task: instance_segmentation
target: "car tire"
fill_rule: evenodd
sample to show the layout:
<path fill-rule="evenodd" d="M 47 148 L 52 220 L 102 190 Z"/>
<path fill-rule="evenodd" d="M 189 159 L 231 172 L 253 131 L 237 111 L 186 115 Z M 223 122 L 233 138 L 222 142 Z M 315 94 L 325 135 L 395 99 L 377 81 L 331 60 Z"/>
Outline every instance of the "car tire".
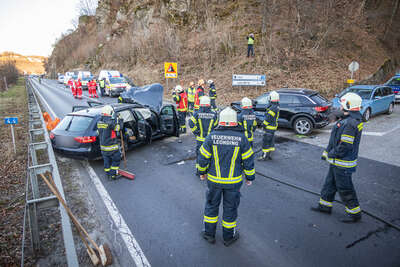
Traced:
<path fill-rule="evenodd" d="M 392 101 L 392 104 L 391 102 L 387 111 L 388 116 L 389 115 L 393 113 L 394 108 L 394 104 Z"/>
<path fill-rule="evenodd" d="M 362 117 L 363 117 L 363 121 L 366 122 L 370 119 L 371 115 L 371 110 L 369 107 L 364 113 Z"/>
<path fill-rule="evenodd" d="M 296 134 L 305 135 L 307 135 L 311 133 L 313 129 L 313 124 L 311 120 L 306 117 L 300 117 L 296 119 L 293 124 L 293 128 Z"/>

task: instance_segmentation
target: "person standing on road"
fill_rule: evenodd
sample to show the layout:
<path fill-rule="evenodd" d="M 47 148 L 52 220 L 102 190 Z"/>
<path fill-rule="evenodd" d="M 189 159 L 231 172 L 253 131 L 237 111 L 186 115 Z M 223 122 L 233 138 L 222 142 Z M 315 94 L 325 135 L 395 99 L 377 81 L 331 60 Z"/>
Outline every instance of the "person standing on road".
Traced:
<path fill-rule="evenodd" d="M 279 94 L 275 91 L 271 91 L 269 95 L 269 106 L 267 107 L 263 122 L 264 126 L 264 131 L 262 149 L 262 155 L 258 160 L 268 160 L 266 159 L 272 160 L 271 154 L 275 149 L 274 145 L 275 133 L 277 129 L 280 109 L 279 106 Z"/>
<path fill-rule="evenodd" d="M 250 54 L 253 58 L 254 56 L 254 39 L 255 41 L 254 35 L 255 34 L 251 33 L 245 38 L 247 38 L 248 46 L 247 53 L 247 57 L 250 57 Z"/>
<path fill-rule="evenodd" d="M 78 79 L 75 83 L 76 97 L 77 97 L 81 99 L 82 97 L 82 84 L 80 79 Z"/>
<path fill-rule="evenodd" d="M 104 162 L 104 170 L 106 174 L 107 178 L 115 179 L 119 177 L 118 172 L 120 163 L 121 155 L 119 145 L 118 136 L 122 127 L 122 121 L 118 118 L 116 116 L 113 109 L 110 105 L 107 105 L 102 108 L 102 116 L 100 120 L 97 124 L 100 147 Z"/>
<path fill-rule="evenodd" d="M 68 80 L 68 84 L 74 97 L 76 96 L 76 91 L 74 86 L 74 82 L 72 78 Z"/>
<path fill-rule="evenodd" d="M 352 173 L 356 171 L 357 161 L 359 148 L 363 127 L 362 116 L 360 112 L 361 108 L 362 100 L 360 96 L 354 93 L 348 93 L 340 98 L 341 108 L 344 112 L 343 116 L 336 123 L 331 132 L 329 143 L 326 149 L 323 153 L 322 158 L 330 163 L 329 170 L 325 182 L 321 191 L 321 196 L 317 207 L 312 207 L 311 210 L 324 213 L 331 214 L 332 208 L 332 202 L 334 201 L 336 192 L 338 192 L 342 201 L 345 205 L 346 216 L 340 219 L 343 223 L 354 223 L 361 220 L 361 210 L 352 180 Z"/>
<path fill-rule="evenodd" d="M 246 178 L 246 184 L 250 186 L 255 178 L 254 159 L 254 153 L 248 141 L 243 132 L 241 127 L 238 127 L 236 112 L 229 107 L 220 112 L 219 121 L 219 125 L 205 140 L 203 144 L 200 148 L 199 161 L 200 180 L 207 179 L 208 191 L 207 189 L 204 217 L 204 227 L 203 238 L 210 243 L 215 243 L 215 236 L 218 219 L 219 207 L 222 197 L 223 201 L 223 209 L 222 224 L 224 245 L 228 246 L 235 242 L 239 237 L 239 233 L 236 229 L 237 225 L 237 212 L 240 201 L 240 189 L 242 185 L 242 175 L 244 174 Z"/>
<path fill-rule="evenodd" d="M 192 116 L 194 111 L 194 104 L 195 100 L 196 88 L 194 86 L 194 82 L 190 82 L 190 84 L 187 90 L 188 102 L 188 115 Z"/>
<path fill-rule="evenodd" d="M 180 127 L 180 133 L 186 133 L 186 117 L 188 101 L 186 92 L 185 91 L 180 84 L 175 87 L 175 94 L 173 94 L 173 98 L 177 105 L 178 105 L 177 109 L 178 111 L 178 116 Z"/>
<path fill-rule="evenodd" d="M 105 95 L 105 78 L 104 78 L 100 80 L 99 79 L 99 84 L 101 95 L 103 98 Z"/>
<path fill-rule="evenodd" d="M 217 109 L 216 102 L 217 94 L 214 82 L 212 81 L 214 80 L 208 80 L 209 90 L 209 95 L 211 102 L 211 107 L 215 112 Z"/>
<path fill-rule="evenodd" d="M 198 86 L 196 90 L 195 99 L 194 107 L 195 111 L 198 110 L 199 110 L 200 104 L 200 98 L 205 95 L 204 88 L 205 83 L 203 79 L 200 79 L 198 82 Z"/>
<path fill-rule="evenodd" d="M 196 137 L 196 152 L 197 160 L 199 154 L 199 150 L 205 139 L 213 130 L 218 124 L 218 118 L 216 113 L 211 110 L 210 103 L 210 98 L 207 96 L 202 96 L 200 99 L 200 106 L 199 110 L 194 113 L 189 122 L 189 126 L 191 130 Z M 199 175 L 198 166 L 198 159 L 196 162 L 196 175 Z"/>
<path fill-rule="evenodd" d="M 238 122 L 244 129 L 244 131 L 245 135 L 249 142 L 252 148 L 253 148 L 254 135 L 254 130 L 257 125 L 256 117 L 252 106 L 252 100 L 246 97 L 242 99 L 241 103 L 241 107 L 242 109 L 238 116 Z"/>
<path fill-rule="evenodd" d="M 97 85 L 94 79 L 93 79 L 88 82 L 89 97 L 94 97 L 98 98 L 97 91 Z"/>

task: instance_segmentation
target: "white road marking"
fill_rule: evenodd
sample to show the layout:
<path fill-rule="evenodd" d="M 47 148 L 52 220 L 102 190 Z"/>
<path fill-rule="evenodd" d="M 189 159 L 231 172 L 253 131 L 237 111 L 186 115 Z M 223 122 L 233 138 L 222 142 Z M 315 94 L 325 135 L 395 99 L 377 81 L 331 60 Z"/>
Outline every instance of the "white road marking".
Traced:
<path fill-rule="evenodd" d="M 95 186 L 98 193 L 102 199 L 111 217 L 127 248 L 133 260 L 138 267 L 149 267 L 151 266 L 147 259 L 126 223 L 112 199 L 104 187 L 101 181 L 97 175 L 94 170 L 87 161 L 84 161 L 83 164 L 87 171 L 92 181 Z M 39 95 L 41 99 L 45 104 L 48 108 L 49 112 L 52 113 L 53 117 L 56 118 L 56 114 L 54 111 L 43 97 L 39 91 L 35 87 L 35 90 Z"/>
<path fill-rule="evenodd" d="M 374 132 L 364 131 L 363 130 L 362 135 L 373 136 L 380 136 L 380 137 L 390 133 L 399 129 L 400 129 L 400 125 L 398 125 L 398 126 L 392 129 L 385 132 Z M 330 130 L 317 130 L 320 132 L 329 133 L 332 131 Z"/>
<path fill-rule="evenodd" d="M 87 161 L 84 161 L 83 164 L 87 171 L 91 179 L 103 201 L 108 211 L 116 226 L 117 230 L 120 234 L 131 256 L 135 263 L 137 267 L 144 266 L 151 266 L 136 240 L 130 230 L 115 204 L 106 190 L 103 185 L 99 178 L 93 169 Z"/>

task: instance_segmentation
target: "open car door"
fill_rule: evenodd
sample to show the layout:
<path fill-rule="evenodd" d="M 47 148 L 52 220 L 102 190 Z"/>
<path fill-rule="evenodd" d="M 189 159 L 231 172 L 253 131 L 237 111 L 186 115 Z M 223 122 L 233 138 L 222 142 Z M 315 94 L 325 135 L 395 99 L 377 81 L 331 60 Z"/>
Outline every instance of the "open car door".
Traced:
<path fill-rule="evenodd" d="M 138 130 L 138 139 L 146 143 L 150 143 L 151 141 L 152 134 L 151 125 L 144 119 L 139 119 L 137 124 Z"/>
<path fill-rule="evenodd" d="M 166 135 L 179 137 L 179 124 L 177 114 L 174 106 L 172 105 L 166 105 L 161 108 L 160 117 L 160 129 L 162 133 Z"/>

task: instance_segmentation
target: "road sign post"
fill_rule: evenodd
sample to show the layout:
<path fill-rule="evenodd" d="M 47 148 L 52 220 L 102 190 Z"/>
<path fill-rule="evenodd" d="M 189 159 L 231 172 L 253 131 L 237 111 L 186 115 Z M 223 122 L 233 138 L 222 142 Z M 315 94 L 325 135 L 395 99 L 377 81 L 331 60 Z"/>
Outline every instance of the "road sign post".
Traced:
<path fill-rule="evenodd" d="M 255 86 L 256 88 L 256 94 L 258 94 L 258 86 L 265 86 L 266 84 L 266 75 L 245 74 L 233 74 L 232 77 L 232 86 L 239 86 L 240 94 L 242 94 L 242 86 Z"/>
<path fill-rule="evenodd" d="M 14 133 L 13 125 L 16 124 L 18 124 L 18 118 L 16 117 L 8 117 L 4 118 L 4 124 L 8 124 L 10 125 L 12 138 L 13 144 L 14 153 L 16 154 L 16 149 Z"/>
<path fill-rule="evenodd" d="M 169 90 L 168 85 L 168 79 L 173 78 L 178 78 L 178 72 L 177 63 L 175 62 L 165 62 L 164 65 L 164 74 L 166 81 L 167 86 L 167 90 Z"/>

